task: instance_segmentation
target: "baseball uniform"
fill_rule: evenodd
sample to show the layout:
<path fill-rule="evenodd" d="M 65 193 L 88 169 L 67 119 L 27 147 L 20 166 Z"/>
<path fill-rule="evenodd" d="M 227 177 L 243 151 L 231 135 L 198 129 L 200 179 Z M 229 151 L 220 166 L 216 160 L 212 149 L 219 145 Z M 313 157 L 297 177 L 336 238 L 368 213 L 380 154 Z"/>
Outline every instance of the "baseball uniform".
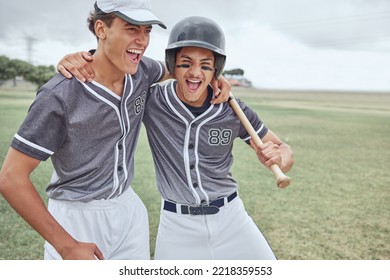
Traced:
<path fill-rule="evenodd" d="M 156 243 L 155 259 L 276 259 L 267 241 L 248 214 L 237 192 L 238 186 L 230 171 L 233 161 L 232 149 L 234 139 L 238 137 L 248 142 L 250 137 L 234 112 L 227 103 L 211 105 L 212 90 L 209 86 L 209 97 L 201 108 L 197 108 L 184 104 L 176 95 L 176 80 L 164 85 L 153 86 L 147 98 L 144 121 L 156 169 L 157 185 L 163 200 L 160 221 Z M 241 107 L 260 137 L 264 136 L 268 130 L 254 111 L 238 100 Z"/>
<path fill-rule="evenodd" d="M 78 241 L 96 243 L 103 253 L 105 259 L 149 259 L 149 231 L 148 218 L 145 206 L 131 188 L 134 172 L 134 153 L 144 112 L 145 97 L 151 85 L 161 79 L 166 74 L 162 64 L 143 56 L 136 75 L 125 75 L 123 95 L 119 96 L 98 82 L 82 83 L 75 78 L 67 79 L 59 74 L 55 76 L 39 90 L 36 99 L 30 108 L 27 116 L 13 140 L 11 147 L 42 161 L 51 158 L 54 169 L 52 177 L 46 191 L 49 198 L 49 210 L 61 225 Z M 56 259 L 61 258 L 51 245 L 45 243 L 45 259 Z"/>

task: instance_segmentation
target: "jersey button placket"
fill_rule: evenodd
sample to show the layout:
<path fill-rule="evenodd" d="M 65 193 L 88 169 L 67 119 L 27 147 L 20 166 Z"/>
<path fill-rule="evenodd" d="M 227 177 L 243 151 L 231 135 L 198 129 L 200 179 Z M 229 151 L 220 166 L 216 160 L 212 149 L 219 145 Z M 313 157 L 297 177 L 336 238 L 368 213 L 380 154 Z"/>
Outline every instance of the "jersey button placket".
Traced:
<path fill-rule="evenodd" d="M 195 192 L 201 197 L 203 196 L 202 190 L 200 188 L 200 182 L 198 182 L 198 176 L 196 168 L 196 151 L 194 143 L 196 142 L 195 136 L 196 134 L 196 123 L 192 123 L 191 126 L 191 137 L 188 146 L 189 161 L 190 165 L 189 165 L 193 190 Z"/>
<path fill-rule="evenodd" d="M 117 161 L 116 160 L 117 165 L 116 170 L 119 181 L 119 184 L 122 184 L 125 179 L 123 171 L 125 167 L 123 165 L 123 160 L 125 156 L 124 153 L 123 144 L 122 139 L 120 143 L 119 141 L 117 144 L 117 150 L 118 154 Z"/>

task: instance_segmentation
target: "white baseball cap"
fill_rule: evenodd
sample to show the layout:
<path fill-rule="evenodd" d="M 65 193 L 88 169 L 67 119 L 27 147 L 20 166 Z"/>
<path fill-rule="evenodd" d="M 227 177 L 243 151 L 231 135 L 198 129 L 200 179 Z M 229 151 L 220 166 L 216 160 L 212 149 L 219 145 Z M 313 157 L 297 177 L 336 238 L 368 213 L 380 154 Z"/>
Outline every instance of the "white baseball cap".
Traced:
<path fill-rule="evenodd" d="M 142 25 L 157 24 L 166 30 L 166 26 L 152 13 L 151 8 L 151 4 L 149 0 L 97 0 L 95 3 L 95 8 L 96 12 L 100 12 L 109 13 L 113 12 L 115 14 L 119 17 L 128 22 L 135 25 Z"/>

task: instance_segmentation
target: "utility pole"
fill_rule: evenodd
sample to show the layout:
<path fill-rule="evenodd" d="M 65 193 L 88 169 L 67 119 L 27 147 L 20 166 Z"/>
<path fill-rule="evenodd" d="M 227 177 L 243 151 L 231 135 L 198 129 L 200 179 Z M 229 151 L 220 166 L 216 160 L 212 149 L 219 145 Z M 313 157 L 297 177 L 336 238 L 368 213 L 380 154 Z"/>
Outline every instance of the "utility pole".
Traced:
<path fill-rule="evenodd" d="M 38 40 L 34 38 L 34 37 L 30 35 L 26 35 L 25 38 L 26 42 L 27 60 L 30 64 L 33 64 L 33 46 L 36 41 Z"/>

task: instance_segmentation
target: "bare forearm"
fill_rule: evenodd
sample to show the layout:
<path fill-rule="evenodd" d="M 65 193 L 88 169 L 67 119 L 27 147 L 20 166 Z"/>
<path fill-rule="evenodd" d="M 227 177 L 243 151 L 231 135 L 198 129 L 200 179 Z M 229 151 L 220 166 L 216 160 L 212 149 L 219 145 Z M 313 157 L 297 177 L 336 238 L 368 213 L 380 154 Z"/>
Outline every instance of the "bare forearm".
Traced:
<path fill-rule="evenodd" d="M 28 223 L 46 240 L 53 246 L 63 259 L 75 260 L 80 259 L 88 259 L 92 260 L 99 259 L 104 259 L 102 252 L 99 249 L 96 244 L 80 242 L 75 239 L 66 231 L 62 227 L 54 218 L 47 209 L 43 201 L 35 189 L 31 182 L 16 180 L 20 182 L 15 182 L 15 180 L 9 180 L 12 184 L 4 184 L 4 181 L 0 180 L 0 189 L 1 193 L 18 214 Z"/>
<path fill-rule="evenodd" d="M 294 163 L 293 152 L 290 146 L 284 143 L 281 143 L 279 146 L 281 153 L 281 164 L 280 169 L 285 173 L 291 170 L 292 167 Z"/>
<path fill-rule="evenodd" d="M 50 213 L 29 177 L 33 171 L 39 165 L 40 161 L 24 154 L 12 148 L 10 148 L 4 161 L 3 166 L 0 172 L 0 192 L 16 212 L 42 236 L 46 240 L 53 245 L 60 254 L 68 248 L 73 246 L 77 243 L 60 225 Z"/>
<path fill-rule="evenodd" d="M 1 192 L 4 197 L 16 212 L 33 228 L 46 240 L 55 247 L 60 254 L 69 247 L 74 247 L 77 243 L 58 223 L 52 216 L 47 209 L 43 201 L 35 189 L 35 188 L 29 180 L 11 179 L 12 180 L 7 180 L 7 183 L 2 183 Z"/>

